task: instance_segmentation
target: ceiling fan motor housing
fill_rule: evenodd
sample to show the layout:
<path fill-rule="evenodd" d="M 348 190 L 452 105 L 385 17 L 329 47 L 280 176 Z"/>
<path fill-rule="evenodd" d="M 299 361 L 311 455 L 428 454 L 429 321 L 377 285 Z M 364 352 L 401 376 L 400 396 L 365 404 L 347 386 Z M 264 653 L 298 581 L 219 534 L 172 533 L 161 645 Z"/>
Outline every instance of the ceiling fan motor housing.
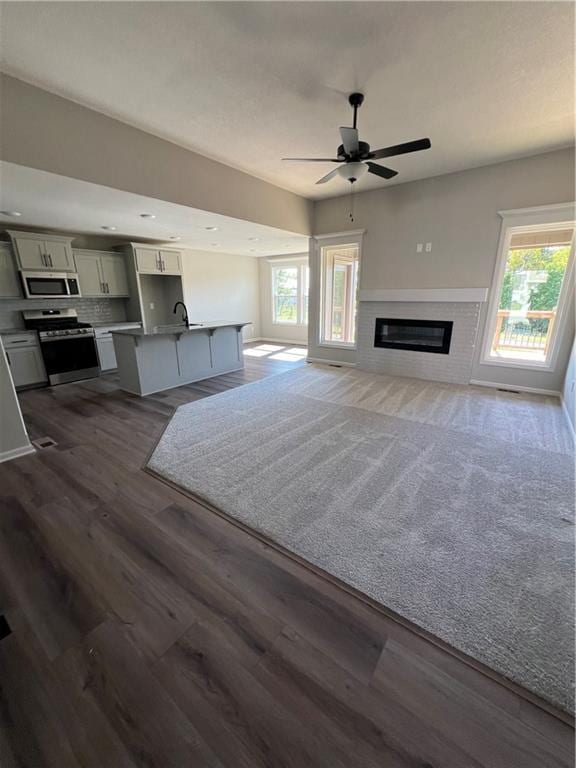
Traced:
<path fill-rule="evenodd" d="M 362 159 L 368 158 L 370 153 L 370 146 L 367 142 L 359 141 L 358 144 L 359 149 L 357 157 L 353 157 L 355 159 L 359 158 Z M 340 144 L 337 150 L 337 157 L 340 158 L 345 159 L 349 156 L 347 156 L 342 144 Z"/>

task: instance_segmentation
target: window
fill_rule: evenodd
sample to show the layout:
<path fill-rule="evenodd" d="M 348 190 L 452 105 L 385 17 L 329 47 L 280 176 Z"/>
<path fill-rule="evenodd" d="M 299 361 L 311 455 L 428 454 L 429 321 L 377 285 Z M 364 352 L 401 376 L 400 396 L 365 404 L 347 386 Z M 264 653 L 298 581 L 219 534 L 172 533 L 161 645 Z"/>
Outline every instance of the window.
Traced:
<path fill-rule="evenodd" d="M 348 245 L 328 245 L 321 248 L 321 282 L 322 286 L 321 309 L 321 343 L 341 346 L 354 346 L 356 339 L 356 313 L 359 263 L 359 244 L 354 244 Z"/>
<path fill-rule="evenodd" d="M 306 325 L 308 321 L 308 302 L 309 270 L 308 265 L 303 263 L 295 264 L 286 264 L 272 265 L 272 306 L 273 322 L 279 324 L 295 324 Z"/>
<path fill-rule="evenodd" d="M 563 222 L 556 224 L 506 227 L 493 299 L 490 311 L 485 350 L 485 362 L 526 367 L 551 367 L 560 320 L 567 291 L 567 277 L 570 271 L 573 247 L 574 225 Z"/>

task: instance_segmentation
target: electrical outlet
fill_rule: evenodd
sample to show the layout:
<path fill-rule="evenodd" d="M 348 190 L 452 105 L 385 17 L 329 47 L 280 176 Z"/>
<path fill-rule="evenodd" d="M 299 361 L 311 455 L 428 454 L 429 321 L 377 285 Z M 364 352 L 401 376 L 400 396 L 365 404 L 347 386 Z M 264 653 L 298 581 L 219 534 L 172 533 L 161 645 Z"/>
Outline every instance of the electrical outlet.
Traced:
<path fill-rule="evenodd" d="M 425 248 L 426 252 L 431 252 L 432 250 L 432 244 L 431 242 L 427 242 Z"/>
<path fill-rule="evenodd" d="M 422 253 L 423 249 L 423 245 L 422 243 L 418 243 L 416 247 L 416 252 L 418 253 Z"/>
<path fill-rule="evenodd" d="M 155 308 L 155 306 L 154 302 L 150 302 L 149 307 L 150 310 L 154 310 Z"/>

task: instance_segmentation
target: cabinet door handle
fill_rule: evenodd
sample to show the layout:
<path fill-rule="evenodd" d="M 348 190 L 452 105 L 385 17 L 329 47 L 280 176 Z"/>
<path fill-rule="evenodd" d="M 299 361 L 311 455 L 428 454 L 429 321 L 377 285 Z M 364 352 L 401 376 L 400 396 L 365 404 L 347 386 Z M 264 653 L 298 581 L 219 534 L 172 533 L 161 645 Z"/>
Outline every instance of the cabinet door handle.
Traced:
<path fill-rule="evenodd" d="M 53 267 L 53 265 L 52 258 L 50 254 L 46 254 L 46 257 L 48 261 L 48 266 Z"/>
<path fill-rule="evenodd" d="M 41 254 L 42 263 L 44 266 L 48 266 L 46 258 L 46 254 Z"/>
<path fill-rule="evenodd" d="M 162 271 L 165 271 L 166 267 L 165 269 L 165 263 L 163 259 L 161 259 L 162 267 Z"/>
<path fill-rule="evenodd" d="M 109 285 L 106 281 L 106 293 L 110 293 Z"/>

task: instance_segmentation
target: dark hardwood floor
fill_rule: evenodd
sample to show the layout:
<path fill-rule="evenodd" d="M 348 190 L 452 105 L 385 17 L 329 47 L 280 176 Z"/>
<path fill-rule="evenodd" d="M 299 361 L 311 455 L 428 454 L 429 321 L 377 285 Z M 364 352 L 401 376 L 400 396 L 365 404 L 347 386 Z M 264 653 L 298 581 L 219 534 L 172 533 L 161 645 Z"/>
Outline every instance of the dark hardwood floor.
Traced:
<path fill-rule="evenodd" d="M 32 438 L 51 436 L 58 445 L 0 466 L 0 613 L 5 615 L 12 632 L 0 640 L 0 765 L 4 768 L 250 768 L 264 766 L 283 768 L 550 768 L 573 766 L 573 731 L 569 725 L 316 574 L 142 471 L 142 466 L 175 407 L 304 363 L 296 354 L 288 361 L 255 349 L 246 359 L 246 370 L 142 399 L 120 392 L 115 376 L 27 392 L 19 397 Z"/>

